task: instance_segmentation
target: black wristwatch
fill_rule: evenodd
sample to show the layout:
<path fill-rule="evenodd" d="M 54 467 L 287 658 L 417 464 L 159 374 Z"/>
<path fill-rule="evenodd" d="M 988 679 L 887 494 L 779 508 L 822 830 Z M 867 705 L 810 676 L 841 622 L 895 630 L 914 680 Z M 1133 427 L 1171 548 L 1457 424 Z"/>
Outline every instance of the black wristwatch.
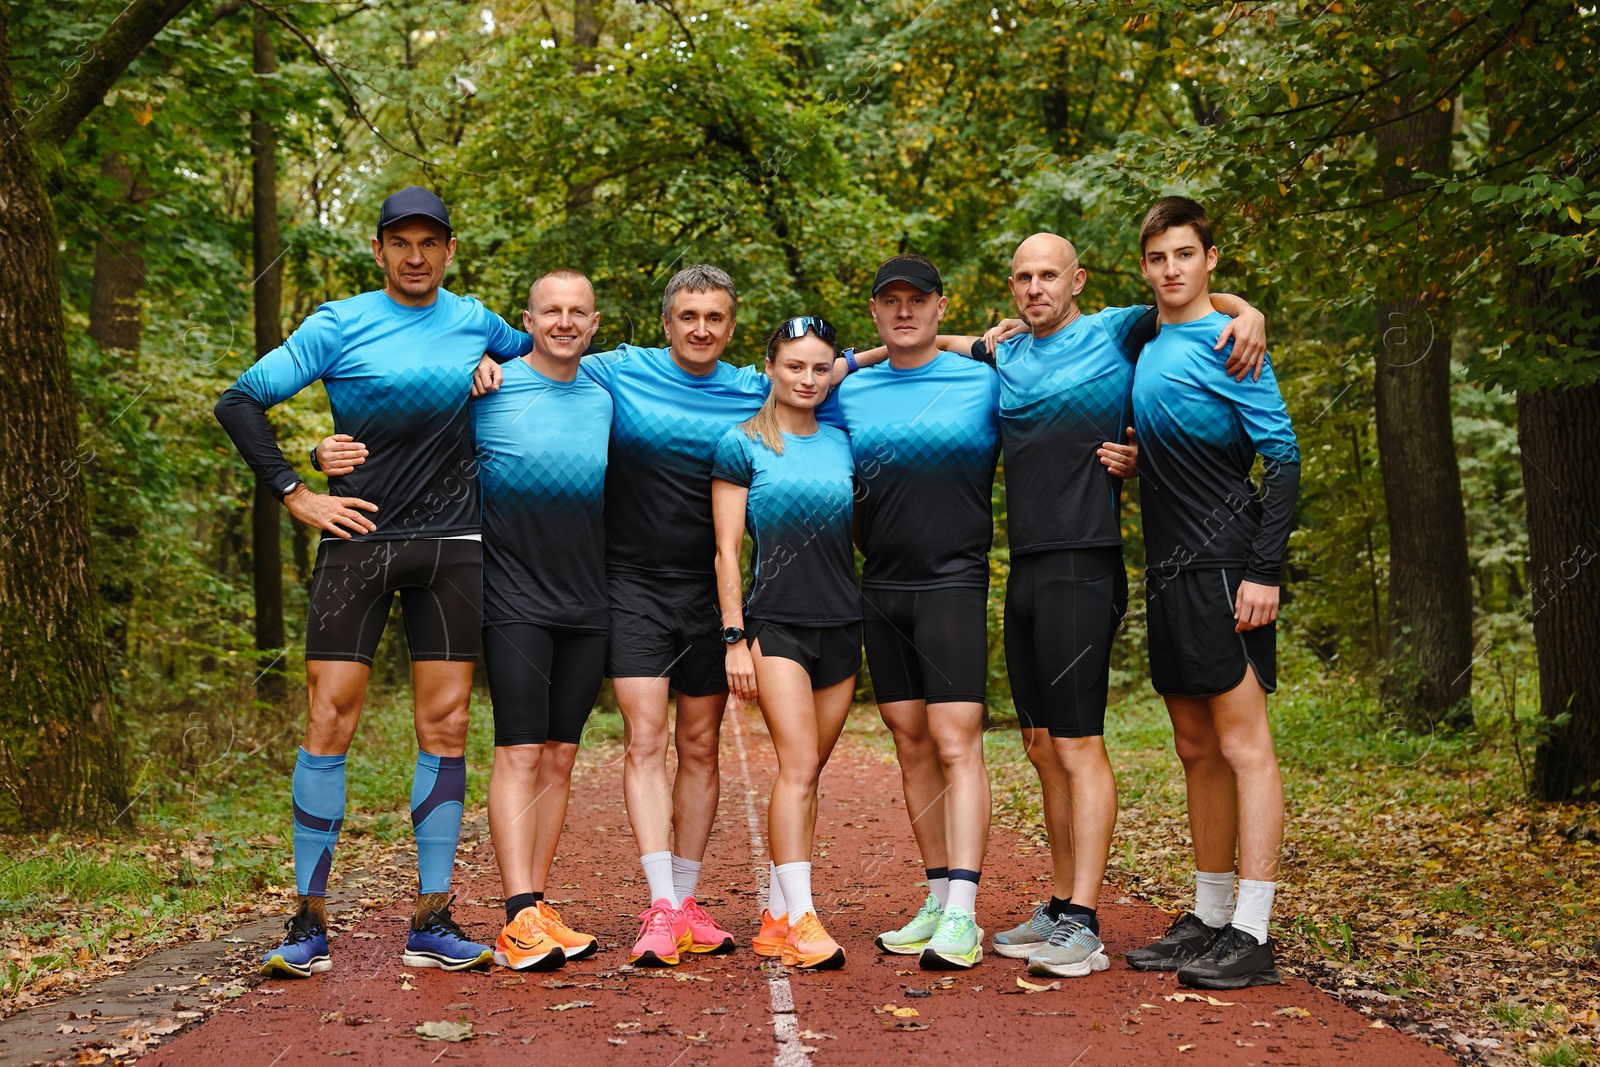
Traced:
<path fill-rule="evenodd" d="M 741 627 L 724 627 L 721 632 L 722 641 L 727 645 L 731 646 L 736 644 L 745 639 L 745 632 Z"/>
<path fill-rule="evenodd" d="M 310 449 L 310 464 L 313 469 L 319 472 L 322 471 L 319 460 L 318 449 L 314 447 Z"/>

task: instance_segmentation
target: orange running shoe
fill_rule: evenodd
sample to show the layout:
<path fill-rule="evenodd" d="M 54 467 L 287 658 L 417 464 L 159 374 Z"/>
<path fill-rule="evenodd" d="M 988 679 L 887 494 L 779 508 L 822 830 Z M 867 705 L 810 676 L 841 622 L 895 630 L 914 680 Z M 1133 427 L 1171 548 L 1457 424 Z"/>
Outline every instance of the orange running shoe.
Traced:
<path fill-rule="evenodd" d="M 769 910 L 764 908 L 761 915 L 760 933 L 752 939 L 751 947 L 755 954 L 766 957 L 782 957 L 789 930 L 787 914 L 774 918 Z"/>
<path fill-rule="evenodd" d="M 732 952 L 735 946 L 732 934 L 718 926 L 691 895 L 683 899 L 681 911 L 686 921 L 691 940 L 685 947 L 693 954 L 720 954 Z"/>
<path fill-rule="evenodd" d="M 494 960 L 500 965 L 519 971 L 549 971 L 561 968 L 566 958 L 562 946 L 546 932 L 534 907 L 523 908 L 514 919 L 503 928 L 495 945 Z"/>
<path fill-rule="evenodd" d="M 802 914 L 797 924 L 790 927 L 783 950 L 783 964 L 801 969 L 826 970 L 842 968 L 845 962 L 845 951 L 827 933 L 815 913 L 808 911 Z"/>
<path fill-rule="evenodd" d="M 564 922 L 558 912 L 546 901 L 541 900 L 534 906 L 538 912 L 538 920 L 546 933 L 562 947 L 567 961 L 581 960 L 594 954 L 598 947 L 596 938 L 592 935 L 575 931 Z"/>
<path fill-rule="evenodd" d="M 639 915 L 642 923 L 638 938 L 629 956 L 629 963 L 644 966 L 673 966 L 679 963 L 681 951 L 688 947 L 689 931 L 682 912 L 672 907 L 668 900 L 662 898 L 657 900 L 644 912 Z"/>

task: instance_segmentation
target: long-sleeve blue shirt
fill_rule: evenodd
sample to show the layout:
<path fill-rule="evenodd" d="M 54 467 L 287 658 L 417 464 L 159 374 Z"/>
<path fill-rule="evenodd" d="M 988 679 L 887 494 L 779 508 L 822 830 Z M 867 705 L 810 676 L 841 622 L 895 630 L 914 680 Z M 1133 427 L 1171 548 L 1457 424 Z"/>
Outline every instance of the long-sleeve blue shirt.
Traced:
<path fill-rule="evenodd" d="M 486 351 L 502 361 L 528 352 L 531 341 L 477 301 L 439 289 L 435 302 L 423 308 L 400 304 L 380 289 L 322 305 L 278 348 L 261 357 L 225 393 L 215 409 L 217 417 L 257 476 L 281 494 L 299 481 L 275 441 L 265 412 L 320 379 L 326 385 L 336 433 L 346 433 L 369 448 L 367 460 L 348 475 L 329 479 L 330 493 L 367 500 L 379 508 L 369 515 L 377 529 L 352 539 L 377 541 L 467 535 L 479 530 L 478 485 L 468 407 L 473 371 Z"/>
<path fill-rule="evenodd" d="M 1269 360 L 1265 361 L 1260 379 L 1234 380 L 1223 367 L 1230 351 L 1214 352 L 1212 345 L 1227 316 L 1215 313 L 1187 323 L 1163 325 L 1139 357 L 1131 393 L 1140 450 L 1141 497 L 1148 572 L 1164 577 L 1186 569 L 1242 567 L 1246 581 L 1279 585 L 1298 491 L 1300 457 L 1296 439 Z M 1257 454 L 1265 460 L 1265 479 L 1259 493 L 1248 479 Z"/>

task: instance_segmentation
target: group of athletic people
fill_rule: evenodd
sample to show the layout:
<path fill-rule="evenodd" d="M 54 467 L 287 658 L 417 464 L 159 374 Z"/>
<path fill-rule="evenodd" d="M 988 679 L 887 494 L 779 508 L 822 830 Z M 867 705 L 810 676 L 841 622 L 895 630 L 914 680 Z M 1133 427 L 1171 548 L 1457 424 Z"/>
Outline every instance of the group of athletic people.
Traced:
<path fill-rule="evenodd" d="M 345 809 L 345 760 L 394 593 L 399 593 L 413 667 L 418 755 L 411 800 L 420 886 L 403 962 L 409 967 L 550 969 L 597 951 L 596 938 L 570 928 L 544 897 L 565 816 L 574 755 L 603 678 L 612 677 L 625 728 L 624 795 L 649 895 L 630 963 L 675 966 L 685 953 L 732 952 L 736 941 L 695 899 L 719 794 L 718 746 L 728 693 L 759 704 L 779 758 L 769 811 L 770 889 L 753 950 L 804 970 L 842 967 L 846 951 L 825 930 L 811 892 L 819 778 L 847 718 L 864 646 L 880 711 L 892 733 L 929 892 L 913 919 L 875 942 L 930 969 L 971 968 L 984 954 L 975 905 L 992 809 L 982 747 L 992 483 L 1001 449 L 1006 454 L 1011 564 L 1004 651 L 1027 752 L 1039 775 L 1053 862 L 1053 896 L 992 946 L 1038 973 L 1076 977 L 1109 967 L 1095 912 L 1116 816 L 1116 788 L 1103 738 L 1112 639 L 1128 600 L 1118 513 L 1122 479 L 1141 477 L 1152 683 L 1166 699 L 1185 771 L 1197 867 L 1195 907 L 1127 962 L 1207 989 L 1278 982 L 1268 930 L 1282 828 L 1282 791 L 1265 709 L 1275 675 L 1274 618 L 1298 478 L 1298 449 L 1265 353 L 1264 320 L 1243 300 L 1208 291 L 1217 256 L 1205 210 L 1183 197 L 1161 199 L 1144 219 L 1140 262 L 1155 304 L 1083 315 L 1075 301 L 1086 277 L 1068 240 L 1039 233 L 1018 246 L 1008 282 L 1021 314 L 978 338 L 938 334 L 946 303 L 942 276 L 924 256 L 894 255 L 877 270 L 869 306 L 882 346 L 840 352 L 833 325 L 816 315 L 788 319 L 767 335 L 764 366 L 737 368 L 721 359 L 736 326 L 737 292 L 726 272 L 703 264 L 679 270 L 662 293 L 663 347 L 589 352 L 599 323 L 592 286 L 575 270 L 553 270 L 532 283 L 520 334 L 478 302 L 441 288 L 456 245 L 445 204 L 413 186 L 384 201 L 372 246 L 385 288 L 324 305 L 225 392 L 216 414 L 259 478 L 276 489 L 295 518 L 322 530 L 307 623 L 308 724 L 291 783 L 298 907 L 263 973 L 302 977 L 329 969 L 325 888 Z M 465 797 L 464 751 L 474 664 L 482 648 L 496 725 L 488 820 L 505 891 L 506 921 L 493 947 L 472 941 L 450 917 L 450 886 Z M 312 453 L 334 492 L 308 490 L 276 445 L 265 411 L 320 379 L 326 385 L 336 431 Z M 739 562 L 746 532 L 752 539 L 748 588 Z"/>

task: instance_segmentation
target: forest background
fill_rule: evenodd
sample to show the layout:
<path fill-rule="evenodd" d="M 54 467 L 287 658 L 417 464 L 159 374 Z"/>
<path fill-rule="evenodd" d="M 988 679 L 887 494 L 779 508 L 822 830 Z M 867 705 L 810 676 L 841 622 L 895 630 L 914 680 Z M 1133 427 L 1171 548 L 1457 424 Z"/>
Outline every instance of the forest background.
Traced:
<path fill-rule="evenodd" d="M 1137 223 L 1153 197 L 1180 191 L 1210 205 L 1222 254 L 1215 284 L 1260 306 L 1305 463 L 1281 628 L 1288 760 L 1305 772 L 1304 811 L 1349 809 L 1325 856 L 1364 854 L 1372 820 L 1433 812 L 1440 834 L 1472 826 L 1470 848 L 1406 841 L 1390 890 L 1448 868 L 1467 889 L 1455 911 L 1420 902 L 1407 932 L 1415 989 L 1450 938 L 1501 937 L 1519 959 L 1538 932 L 1498 933 L 1485 916 L 1501 909 L 1471 857 L 1522 834 L 1530 879 L 1504 891 L 1546 907 L 1545 940 L 1578 976 L 1600 931 L 1578 885 L 1594 868 L 1593 806 L 1600 777 L 1600 532 L 1600 241 L 1600 27 L 1593 9 L 1554 0 L 1363 3 L 1038 0 L 770 0 L 731 8 L 694 0 L 132 0 L 0 4 L 0 819 L 17 860 L 0 879 L 0 920 L 11 935 L 4 991 L 24 997 L 85 961 L 54 943 L 67 932 L 145 945 L 168 918 L 280 879 L 285 850 L 275 800 L 304 706 L 300 644 L 315 539 L 257 487 L 209 412 L 224 387 L 319 305 L 381 284 L 366 246 L 381 197 L 411 182 L 437 189 L 453 209 L 461 250 L 446 284 L 516 321 L 532 277 L 562 265 L 592 276 L 605 323 L 596 344 L 659 342 L 659 291 L 679 264 L 721 264 L 741 287 L 734 362 L 755 361 L 765 326 L 793 313 L 823 313 L 854 343 L 873 343 L 866 288 L 878 261 L 900 250 L 928 254 L 947 278 L 948 329 L 977 332 L 1012 310 L 1004 281 L 1016 241 L 1039 229 L 1071 236 L 1089 273 L 1085 308 L 1148 301 L 1137 267 Z M 1172 764 L 1147 697 L 1138 596 L 1117 652 L 1116 695 L 1132 728 L 1126 794 L 1128 839 L 1172 843 L 1182 827 L 1141 812 L 1140 797 L 1171 796 Z M 1551 1063 L 1593 1046 L 1593 986 L 1541 1021 L 1489 990 L 1473 1002 Z M 997 753 L 1012 720 L 1000 648 L 999 605 L 1007 564 L 1004 478 L 995 489 L 990 695 Z M 1357 905 L 1306 912 L 1300 945 L 1312 955 L 1373 962 L 1354 936 L 1368 913 Z M 272 413 L 280 442 L 311 485 L 305 451 L 331 428 L 325 393 L 315 387 Z M 1181 863 L 1129 855 L 1120 873 L 1160 900 L 1177 895 Z M 388 638 L 376 674 L 389 690 L 405 684 L 404 644 Z M 1136 485 L 1124 521 L 1136 594 L 1143 571 Z M 1006 809 L 1027 829 L 1033 817 L 1020 785 Z M 1378 783 L 1354 809 L 1339 782 Z M 39 916 L 78 904 L 109 919 Z"/>

